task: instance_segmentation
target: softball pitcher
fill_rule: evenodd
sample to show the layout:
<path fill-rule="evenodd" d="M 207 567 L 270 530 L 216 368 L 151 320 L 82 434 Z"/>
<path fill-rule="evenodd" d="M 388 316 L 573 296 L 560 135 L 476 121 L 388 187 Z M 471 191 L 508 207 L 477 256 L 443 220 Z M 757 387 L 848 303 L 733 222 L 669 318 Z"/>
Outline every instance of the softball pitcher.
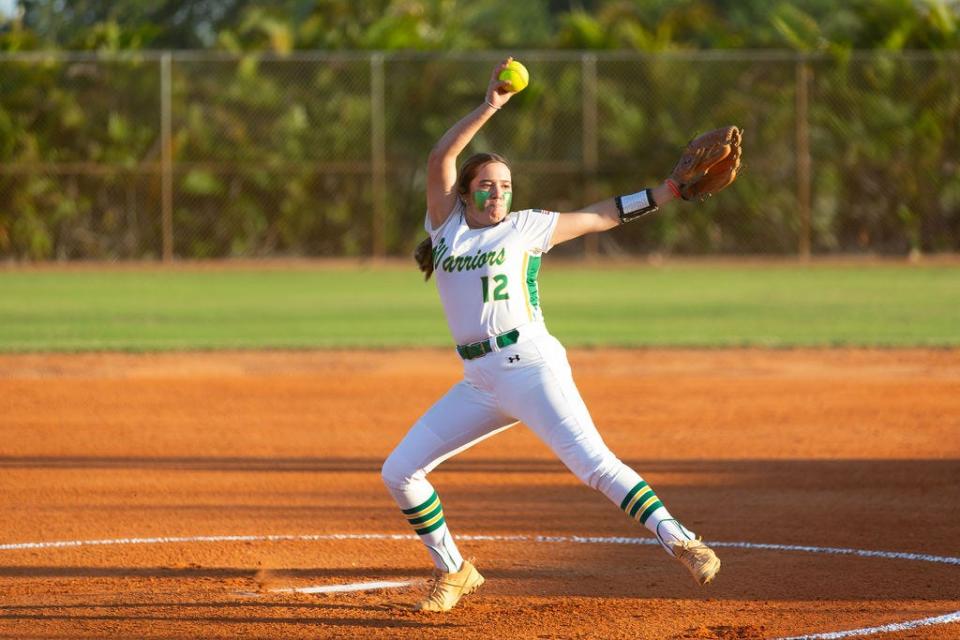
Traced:
<path fill-rule="evenodd" d="M 700 199 L 734 182 L 740 161 L 740 131 L 733 126 L 715 130 L 691 142 L 670 178 L 657 187 L 605 200 L 574 212 L 560 213 L 536 209 L 511 212 L 512 176 L 504 157 L 490 153 L 476 154 L 456 169 L 456 159 L 480 129 L 513 96 L 510 85 L 497 79 L 510 57 L 494 68 L 484 102 L 447 131 L 429 154 L 426 229 L 430 237 L 418 246 L 417 259 L 428 278 L 434 272 L 446 318 L 464 368 L 464 377 L 415 423 L 382 466 L 382 478 L 405 516 L 426 547 L 436 567 L 430 591 L 414 608 L 423 611 L 448 611 L 485 581 L 474 565 L 463 558 L 445 522 L 441 501 L 426 475 L 445 460 L 522 420 L 580 480 L 603 494 L 629 516 L 651 530 L 666 552 L 682 563 L 701 586 L 713 580 L 721 565 L 715 553 L 672 516 L 651 487 L 608 449 L 597 430 L 573 380 L 564 347 L 546 330 L 537 281 L 542 256 L 554 246 L 589 233 L 603 231 L 653 212 L 675 198 Z"/>

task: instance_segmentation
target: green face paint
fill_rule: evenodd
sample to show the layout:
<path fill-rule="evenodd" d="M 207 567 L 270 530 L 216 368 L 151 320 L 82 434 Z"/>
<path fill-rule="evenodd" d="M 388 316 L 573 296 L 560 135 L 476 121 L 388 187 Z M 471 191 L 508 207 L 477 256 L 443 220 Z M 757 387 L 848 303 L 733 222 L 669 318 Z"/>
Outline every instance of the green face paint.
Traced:
<path fill-rule="evenodd" d="M 491 197 L 491 191 L 475 191 L 473 193 L 474 203 L 479 211 L 483 211 L 485 208 L 487 200 Z M 509 213 L 512 200 L 512 192 L 506 191 L 508 192 L 503 192 L 503 197 L 505 204 L 505 208 Z"/>

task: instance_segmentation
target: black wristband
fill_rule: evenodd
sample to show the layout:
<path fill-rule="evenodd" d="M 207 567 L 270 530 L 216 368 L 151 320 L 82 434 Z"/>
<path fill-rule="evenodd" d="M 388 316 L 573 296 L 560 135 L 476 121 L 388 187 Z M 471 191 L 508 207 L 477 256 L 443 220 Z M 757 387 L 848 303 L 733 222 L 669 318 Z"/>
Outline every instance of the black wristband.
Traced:
<path fill-rule="evenodd" d="M 653 192 L 649 189 L 644 190 L 633 194 L 617 196 L 615 202 L 619 212 L 619 216 L 622 224 L 630 222 L 650 213 L 657 211 L 658 207 L 653 196 Z"/>

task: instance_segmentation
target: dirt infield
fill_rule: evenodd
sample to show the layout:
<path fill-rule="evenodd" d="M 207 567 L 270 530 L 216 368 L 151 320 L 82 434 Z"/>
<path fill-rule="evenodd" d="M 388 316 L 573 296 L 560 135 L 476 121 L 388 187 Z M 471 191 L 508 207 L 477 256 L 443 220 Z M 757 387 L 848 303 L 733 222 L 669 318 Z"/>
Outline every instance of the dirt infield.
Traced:
<path fill-rule="evenodd" d="M 489 581 L 451 614 L 427 616 L 403 611 L 429 573 L 429 560 L 416 540 L 381 536 L 410 533 L 379 479 L 379 465 L 415 418 L 458 379 L 459 363 L 450 351 L 428 351 L 39 355 L 0 356 L 0 495 L 4 513 L 0 550 L 0 637 L 285 638 L 776 638 L 897 624 L 875 638 L 960 638 L 960 621 L 910 628 L 903 623 L 960 612 L 960 511 L 960 350 L 571 350 L 571 360 L 578 383 L 609 446 L 648 479 L 671 510 L 709 541 L 749 544 L 717 547 L 725 566 L 714 585 L 698 589 L 683 569 L 653 545 L 606 540 L 574 541 L 573 536 L 650 539 L 648 533 L 576 479 L 521 425 L 451 460 L 432 474 L 453 533 L 475 536 L 460 543 Z M 415 582 L 401 589 L 316 595 L 275 590 L 369 581 Z M 844 548 L 894 552 L 882 557 L 756 545 Z M 97 546 L 17 546 L 19 542 L 114 540 Z M 204 536 L 250 536 L 240 540 L 202 540 Z M 191 538 L 178 541 L 132 540 L 156 537 Z M 335 540 L 327 534 L 361 534 Z"/>

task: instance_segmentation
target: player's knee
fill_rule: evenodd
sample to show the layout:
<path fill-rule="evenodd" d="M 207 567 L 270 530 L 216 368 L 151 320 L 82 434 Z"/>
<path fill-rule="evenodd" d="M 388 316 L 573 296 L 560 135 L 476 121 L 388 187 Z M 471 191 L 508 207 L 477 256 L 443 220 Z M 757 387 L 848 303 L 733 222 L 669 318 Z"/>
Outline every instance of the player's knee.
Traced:
<path fill-rule="evenodd" d="M 384 462 L 381 468 L 381 479 L 386 486 L 392 488 L 396 488 L 399 484 L 402 477 L 402 473 L 393 455 L 390 455 Z"/>
<path fill-rule="evenodd" d="M 414 468 L 405 461 L 402 456 L 398 455 L 394 452 L 384 462 L 381 469 L 381 479 L 388 488 L 401 489 L 409 485 L 416 475 L 418 470 Z"/>

